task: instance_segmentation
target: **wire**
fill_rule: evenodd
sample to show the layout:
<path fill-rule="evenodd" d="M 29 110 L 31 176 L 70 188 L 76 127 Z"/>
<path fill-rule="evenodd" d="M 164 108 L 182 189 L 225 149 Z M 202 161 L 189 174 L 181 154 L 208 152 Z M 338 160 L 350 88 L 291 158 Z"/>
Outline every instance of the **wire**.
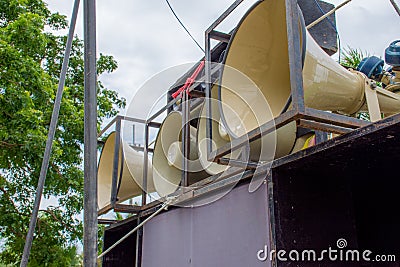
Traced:
<path fill-rule="evenodd" d="M 99 259 L 101 258 L 108 253 L 115 247 L 125 240 L 127 238 L 134 233 L 146 223 L 159 213 L 165 209 L 172 204 L 172 202 L 178 197 L 173 197 L 169 199 L 167 199 L 167 200 L 160 208 L 143 221 L 133 229 L 124 236 L 121 238 L 107 249 L 98 256 L 97 259 Z"/>
<path fill-rule="evenodd" d="M 195 43 L 203 52 L 204 54 L 205 52 L 205 51 L 195 39 L 179 18 L 173 9 L 168 0 L 166 0 L 166 2 L 169 8 L 177 20 L 180 24 L 190 37 Z"/>
<path fill-rule="evenodd" d="M 395 10 L 398 14 L 400 17 L 400 9 L 398 5 L 396 4 L 395 0 L 390 0 L 390 1 L 392 4 Z"/>
<path fill-rule="evenodd" d="M 338 59 L 340 65 L 341 57 L 341 41 L 339 33 L 337 30 L 336 26 L 331 20 L 328 16 L 327 18 L 326 18 L 332 27 L 335 31 L 337 35 L 339 55 L 337 56 L 339 57 Z M 318 8 L 323 15 L 327 14 L 326 13 L 322 8 L 318 2 L 317 0 L 314 0 Z"/>

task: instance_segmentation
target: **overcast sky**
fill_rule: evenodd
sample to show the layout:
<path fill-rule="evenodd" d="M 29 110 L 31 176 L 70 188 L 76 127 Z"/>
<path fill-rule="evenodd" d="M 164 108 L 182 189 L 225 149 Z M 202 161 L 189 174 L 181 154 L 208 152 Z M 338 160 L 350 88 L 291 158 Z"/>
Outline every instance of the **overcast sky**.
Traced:
<path fill-rule="evenodd" d="M 188 62 L 196 61 L 201 58 L 203 54 L 181 27 L 173 16 L 164 0 L 97 0 L 97 36 L 98 52 L 114 56 L 120 68 L 112 74 L 101 77 L 106 86 L 117 91 L 130 102 L 134 93 L 144 82 L 155 74 L 169 67 Z M 337 12 L 337 23 L 343 48 L 348 45 L 354 48 L 360 48 L 378 56 L 383 56 L 384 50 L 390 42 L 400 38 L 400 18 L 394 10 L 389 0 L 354 0 Z M 204 31 L 234 0 L 169 0 L 178 15 L 199 43 L 204 47 Z M 74 0 L 45 0 L 52 11 L 57 11 L 70 17 Z M 224 24 L 219 29 L 223 31 L 228 31 L 235 26 L 241 16 L 255 0 L 245 0 L 240 9 Z M 81 7 L 76 32 L 79 36 L 83 37 L 83 0 L 81 0 Z M 336 5 L 344 0 L 327 0 Z"/>

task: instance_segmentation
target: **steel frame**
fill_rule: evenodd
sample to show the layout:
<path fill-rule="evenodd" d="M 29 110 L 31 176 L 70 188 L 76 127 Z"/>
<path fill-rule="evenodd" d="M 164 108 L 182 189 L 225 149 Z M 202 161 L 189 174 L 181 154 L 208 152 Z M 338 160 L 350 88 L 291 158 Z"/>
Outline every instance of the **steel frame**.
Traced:
<path fill-rule="evenodd" d="M 274 119 L 251 131 L 246 135 L 239 137 L 222 147 L 212 151 L 211 94 L 212 74 L 216 72 L 219 68 L 212 68 L 210 43 L 212 39 L 228 43 L 231 35 L 214 30 L 225 19 L 244 1 L 236 0 L 205 32 L 205 75 L 194 83 L 187 91 L 183 91 L 179 97 L 173 99 L 146 120 L 118 115 L 99 133 L 98 137 L 104 134 L 114 123 L 116 134 L 112 181 L 111 208 L 116 211 L 132 213 L 140 213 L 159 203 L 163 198 L 147 205 L 146 196 L 146 188 L 142 189 L 142 207 L 116 203 L 118 175 L 118 153 L 120 146 L 121 121 L 125 120 L 145 125 L 144 142 L 143 147 L 134 147 L 143 150 L 144 154 L 143 171 L 143 181 L 147 182 L 148 168 L 148 153 L 153 152 L 149 145 L 149 127 L 160 128 L 161 124 L 153 121 L 165 111 L 169 111 L 181 99 L 182 124 L 183 136 L 183 150 L 184 158 L 181 167 L 186 167 L 188 163 L 184 160 L 190 151 L 189 142 L 185 141 L 189 132 L 189 114 L 191 109 L 188 94 L 202 82 L 206 84 L 205 101 L 207 118 L 206 129 L 208 142 L 207 146 L 208 160 L 227 165 L 231 164 L 231 170 L 256 169 L 264 164 L 269 165 L 271 163 L 249 162 L 242 162 L 238 160 L 229 160 L 223 157 L 250 142 L 254 141 L 291 122 L 296 121 L 298 127 L 309 128 L 320 132 L 337 133 L 341 134 L 350 132 L 357 128 L 367 126 L 369 122 L 346 116 L 306 107 L 304 103 L 304 91 L 303 87 L 300 44 L 300 34 L 298 26 L 299 17 L 297 4 L 296 0 L 285 0 L 288 44 L 289 64 L 292 104 L 292 108 L 286 111 Z M 210 183 L 221 177 L 216 174 L 195 185 L 200 186 Z M 181 185 L 187 186 L 189 175 L 186 171 L 182 171 Z M 234 175 L 238 173 L 229 171 L 224 176 Z M 184 194 L 183 190 L 179 190 L 172 195 Z"/>
<path fill-rule="evenodd" d="M 178 196 L 178 203 L 189 201 L 242 180 L 251 178 L 255 168 L 265 169 L 266 175 L 272 163 L 249 162 L 242 162 L 238 160 L 229 160 L 223 157 L 246 144 L 262 137 L 291 122 L 296 121 L 297 126 L 315 130 L 319 133 L 318 141 L 322 142 L 327 140 L 321 133 L 348 133 L 357 128 L 367 126 L 369 122 L 346 116 L 305 107 L 302 73 L 302 62 L 300 46 L 300 34 L 298 26 L 299 17 L 297 4 L 297 0 L 285 0 L 289 63 L 292 108 L 284 112 L 274 119 L 249 132 L 245 135 L 232 140 L 229 144 L 212 151 L 212 125 L 211 96 L 212 74 L 219 69 L 211 67 L 211 39 L 229 43 L 231 35 L 214 30 L 223 21 L 244 1 L 236 0 L 205 32 L 205 76 L 198 80 L 177 98 L 169 100 L 167 104 L 146 120 L 121 116 L 117 116 L 99 133 L 98 137 L 105 133 L 112 125 L 116 123 L 116 136 L 113 168 L 111 203 L 111 208 L 115 211 L 130 213 L 136 213 L 136 216 L 126 220 L 138 220 L 155 212 L 166 199 L 164 197 L 147 204 L 146 197 L 146 188 L 142 188 L 142 206 L 125 205 L 116 203 L 118 174 L 118 159 L 120 143 L 121 120 L 127 120 L 145 125 L 143 150 L 144 154 L 143 171 L 143 184 L 147 186 L 148 166 L 148 153 L 152 151 L 149 147 L 149 127 L 160 128 L 161 124 L 153 121 L 165 111 L 169 112 L 176 103 L 181 100 L 183 148 L 183 153 L 181 186 L 188 187 L 189 173 L 185 171 L 188 163 L 186 159 L 190 152 L 189 141 L 189 116 L 190 112 L 189 93 L 201 83 L 205 81 L 205 102 L 207 118 L 206 128 L 208 160 L 219 163 L 232 166 L 225 173 L 212 176 L 192 185 L 188 190 L 179 189 L 171 196 Z M 272 167 L 276 167 L 288 161 L 304 156 L 303 151 L 273 161 Z M 137 259 L 136 266 L 140 266 L 142 234 L 138 231 L 137 246 Z M 270 194 L 270 207 L 269 207 L 271 218 L 274 218 L 272 189 Z M 276 239 L 272 233 L 272 243 Z M 268 175 L 267 184 L 271 180 Z M 273 220 L 269 223 L 273 224 Z"/>

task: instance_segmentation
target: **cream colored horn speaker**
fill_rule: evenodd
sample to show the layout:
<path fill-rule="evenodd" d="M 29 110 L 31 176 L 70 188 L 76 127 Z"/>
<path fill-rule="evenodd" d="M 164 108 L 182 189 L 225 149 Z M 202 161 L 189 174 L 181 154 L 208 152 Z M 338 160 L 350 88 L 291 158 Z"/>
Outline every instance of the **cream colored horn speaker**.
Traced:
<path fill-rule="evenodd" d="M 200 163 L 207 173 L 214 175 L 222 172 L 226 170 L 229 166 L 227 165 L 223 165 L 207 161 L 207 154 L 206 123 L 207 119 L 206 108 L 205 103 L 201 109 L 201 113 L 198 120 L 198 124 L 197 139 Z M 228 144 L 231 140 L 230 136 L 226 131 L 221 121 L 218 103 L 218 87 L 214 85 L 211 91 L 211 107 L 212 113 L 211 117 L 212 123 L 212 149 L 214 150 L 224 145 Z M 236 149 L 233 153 L 226 156 L 228 158 L 237 159 L 240 151 Z"/>
<path fill-rule="evenodd" d="M 220 100 L 223 104 L 221 117 L 226 129 L 232 137 L 237 137 L 243 134 L 243 127 L 247 132 L 256 128 L 282 113 L 291 93 L 290 86 L 288 48 L 288 42 L 286 28 L 286 20 L 285 1 L 278 0 L 258 1 L 245 15 L 235 30 L 228 45 L 224 60 L 225 65 L 241 72 L 252 80 L 258 88 L 237 82 L 237 77 L 224 69 L 221 75 Z M 347 115 L 352 115 L 366 109 L 365 84 L 365 78 L 359 73 L 345 69 L 328 56 L 317 44 L 302 24 L 299 21 L 301 42 L 305 42 L 305 59 L 303 71 L 303 78 L 306 106 L 320 110 L 336 112 Z M 296 143 L 296 127 L 294 123 L 290 123 L 277 131 L 276 144 L 277 156 L 282 156 L 290 153 Z M 395 94 L 381 88 L 377 88 L 378 98 L 381 111 L 387 115 L 400 112 L 400 97 Z M 282 133 L 287 137 L 281 138 Z M 241 119 L 240 123 L 237 118 Z"/>
<path fill-rule="evenodd" d="M 176 191 L 180 185 L 182 174 L 182 161 L 183 157 L 182 148 L 182 138 L 181 134 L 182 122 L 182 115 L 179 111 L 174 111 L 169 113 L 163 122 L 158 133 L 154 147 L 153 164 L 153 177 L 155 188 L 158 194 L 163 197 Z M 198 158 L 196 137 L 197 133 L 197 129 L 190 125 L 190 141 L 189 170 L 189 185 L 207 177 L 207 173 L 203 169 Z M 200 109 L 195 109 L 197 110 L 191 113 L 191 118 L 193 118 L 193 113 L 198 113 Z"/>
<path fill-rule="evenodd" d="M 138 196 L 142 193 L 143 181 L 143 153 L 135 150 L 125 142 L 121 141 L 120 145 L 118 168 L 118 184 L 117 203 L 120 203 L 128 199 Z M 98 203 L 99 213 L 104 213 L 111 209 L 110 203 L 112 180 L 114 153 L 116 133 L 112 132 L 107 138 L 101 152 L 98 168 Z M 152 170 L 152 166 L 149 159 L 148 169 L 147 186 L 147 192 L 150 193 L 155 191 L 153 181 Z M 122 157 L 124 160 L 123 165 L 121 161 Z"/>

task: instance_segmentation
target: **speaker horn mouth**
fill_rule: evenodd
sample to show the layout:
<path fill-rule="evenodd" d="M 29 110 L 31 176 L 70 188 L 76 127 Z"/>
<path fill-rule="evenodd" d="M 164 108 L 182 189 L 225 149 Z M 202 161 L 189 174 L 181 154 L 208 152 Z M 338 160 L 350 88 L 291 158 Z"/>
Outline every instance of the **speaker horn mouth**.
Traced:
<path fill-rule="evenodd" d="M 252 6 L 240 20 L 231 37 L 223 57 L 222 64 L 234 68 L 248 76 L 259 87 L 258 79 L 253 79 L 252 75 L 247 73 L 245 67 L 241 68 L 237 68 L 237 64 L 232 64 L 230 60 L 230 50 L 234 50 L 239 46 L 235 44 L 237 36 L 242 34 L 240 32 L 243 24 L 249 24 L 249 17 L 253 15 L 256 17 L 259 15 L 253 13 L 257 8 L 262 12 L 269 8 L 267 7 L 263 9 L 258 7 L 268 1 L 258 1 Z M 223 92 L 224 72 L 225 68 L 223 67 L 220 72 L 219 79 L 221 82 L 218 87 L 218 92 L 219 108 L 221 116 L 222 125 L 227 134 L 233 137 L 238 137 L 236 133 L 231 128 L 225 116 L 224 109 L 221 104 L 223 101 Z M 298 5 L 299 21 L 300 43 L 302 62 L 302 66 L 304 66 L 306 56 L 307 40 L 307 32 L 303 13 Z M 277 108 L 272 107 L 271 109 L 274 116 L 275 117 L 286 111 L 291 103 L 292 99 L 289 89 L 281 98 L 286 101 L 280 100 Z M 288 68 L 282 67 L 277 70 L 274 70 L 270 76 L 279 80 L 280 73 L 287 72 L 288 74 Z M 287 43 L 286 31 L 284 30 L 284 35 L 279 35 L 281 44 L 284 48 Z M 280 61 L 283 67 L 287 62 L 283 57 Z M 287 48 L 280 54 L 284 55 L 287 54 Z M 246 69 L 253 69 L 257 67 L 255 63 L 254 66 Z M 263 47 L 256 44 L 254 47 L 258 48 Z M 272 39 L 274 38 L 274 33 L 271 33 Z M 249 31 L 251 35 L 255 31 Z M 275 20 L 276 15 L 271 17 Z M 256 33 L 255 38 L 259 39 Z M 259 66 L 264 65 L 259 62 Z M 242 31 L 246 33 L 247 29 Z M 239 36 L 240 39 L 244 37 Z M 285 13 L 282 14 L 286 17 Z M 264 14 L 265 17 L 269 16 Z M 286 26 L 282 29 L 286 29 Z"/>
<path fill-rule="evenodd" d="M 138 196 L 142 193 L 143 183 L 143 158 L 144 154 L 135 150 L 127 143 L 121 140 L 118 158 L 117 187 L 117 196 L 116 203 L 120 203 L 128 199 Z M 98 203 L 99 213 L 104 213 L 111 209 L 111 194 L 113 170 L 114 166 L 113 164 L 114 160 L 116 132 L 112 132 L 108 136 L 102 148 L 98 165 Z M 155 192 L 153 182 L 151 162 L 148 163 L 147 190 L 149 192 Z"/>
<path fill-rule="evenodd" d="M 181 130 L 182 124 L 182 114 L 177 111 L 172 111 L 167 115 L 160 128 L 154 145 L 153 164 L 153 179 L 156 191 L 162 197 L 166 196 L 176 191 L 180 186 L 182 174 L 182 167 L 183 155 Z M 188 156 L 188 170 L 186 170 L 189 174 L 189 185 L 202 179 L 208 176 L 204 170 L 198 158 L 197 147 L 197 142 L 196 138 L 197 134 L 197 129 L 190 125 L 190 153 Z M 197 119 L 196 117 L 200 113 L 199 109 L 194 109 L 190 115 L 191 119 Z"/>

